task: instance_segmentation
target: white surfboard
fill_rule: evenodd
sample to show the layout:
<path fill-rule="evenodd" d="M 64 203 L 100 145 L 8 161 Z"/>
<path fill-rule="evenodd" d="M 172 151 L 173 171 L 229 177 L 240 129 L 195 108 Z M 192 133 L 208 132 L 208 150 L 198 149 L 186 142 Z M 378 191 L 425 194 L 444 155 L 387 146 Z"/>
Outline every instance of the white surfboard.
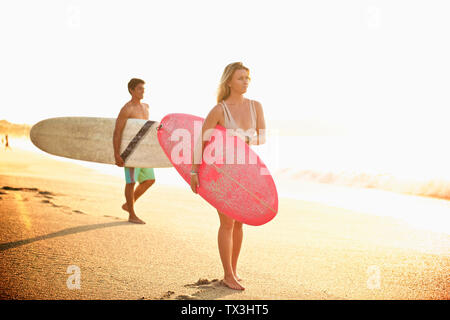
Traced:
<path fill-rule="evenodd" d="M 57 117 L 43 120 L 35 124 L 30 131 L 30 138 L 34 145 L 40 149 L 48 153 L 59 156 L 75 159 L 108 164 L 115 164 L 113 145 L 113 135 L 116 119 L 112 118 L 86 117 Z M 158 141 L 156 128 L 160 123 L 155 121 L 148 130 L 125 161 L 125 166 L 130 167 L 162 168 L 173 166 L 165 154 Z M 126 149 L 129 143 L 135 136 L 147 121 L 142 119 L 128 119 L 123 131 L 120 152 L 121 153 Z"/>

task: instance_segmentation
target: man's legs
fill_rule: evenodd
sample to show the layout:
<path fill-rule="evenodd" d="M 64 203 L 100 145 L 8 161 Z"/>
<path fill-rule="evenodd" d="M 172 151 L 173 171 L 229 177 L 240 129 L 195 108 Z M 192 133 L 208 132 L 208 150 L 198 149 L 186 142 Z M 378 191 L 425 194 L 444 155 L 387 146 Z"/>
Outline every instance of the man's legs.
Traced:
<path fill-rule="evenodd" d="M 139 168 L 131 168 L 125 167 L 125 176 L 126 180 L 125 193 L 126 203 L 121 207 L 125 210 L 129 212 L 129 217 L 128 221 L 134 223 L 145 224 L 145 222 L 138 218 L 135 213 L 134 209 L 135 195 L 134 197 L 135 191 L 134 189 L 135 185 L 135 170 Z M 126 210 L 124 207 L 126 204 Z"/>
<path fill-rule="evenodd" d="M 147 189 L 154 184 L 155 180 L 154 179 L 152 180 L 146 180 L 138 184 L 138 185 L 134 191 L 133 198 L 134 200 L 133 205 L 141 195 L 146 192 Z M 128 211 L 129 206 L 128 205 L 128 200 L 126 203 L 122 205 L 122 209 L 126 211 Z M 134 185 L 133 183 L 133 187 L 134 189 Z"/>
<path fill-rule="evenodd" d="M 155 180 L 154 179 L 152 180 L 146 180 L 140 183 L 139 184 L 136 188 L 134 192 L 134 201 L 136 202 L 139 197 L 144 193 L 145 193 L 148 188 L 154 184 Z"/>
<path fill-rule="evenodd" d="M 127 168 L 130 170 L 125 170 L 126 179 L 128 184 L 133 184 L 130 188 L 129 194 L 127 198 L 127 188 L 126 191 L 126 196 L 127 202 L 122 205 L 122 209 L 129 212 L 130 216 L 129 222 L 146 223 L 139 219 L 136 215 L 134 211 L 134 204 L 137 200 L 147 189 L 153 185 L 155 181 L 155 177 L 153 168 Z M 139 184 L 135 190 L 134 189 L 136 178 L 139 182 Z M 142 222 L 136 222 L 140 220 Z M 130 208 L 130 210 L 127 209 Z"/>

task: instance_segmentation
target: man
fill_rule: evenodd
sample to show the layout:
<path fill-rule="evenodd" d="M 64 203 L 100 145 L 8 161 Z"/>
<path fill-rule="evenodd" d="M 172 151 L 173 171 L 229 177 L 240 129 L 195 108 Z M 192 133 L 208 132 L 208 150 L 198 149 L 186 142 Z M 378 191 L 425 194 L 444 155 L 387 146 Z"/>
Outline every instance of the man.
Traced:
<path fill-rule="evenodd" d="M 5 150 L 11 149 L 10 144 L 9 146 L 8 134 L 6 134 L 5 139 Z"/>
<path fill-rule="evenodd" d="M 128 90 L 133 98 L 123 106 L 117 118 L 114 131 L 113 142 L 115 162 L 117 166 L 124 167 L 125 175 L 126 184 L 125 189 L 125 195 L 126 201 L 121 208 L 129 213 L 129 222 L 141 224 L 145 224 L 146 223 L 137 217 L 134 210 L 134 203 L 149 187 L 153 185 L 155 181 L 155 177 L 153 168 L 137 168 L 125 167 L 124 166 L 124 161 L 120 155 L 120 145 L 122 137 L 122 133 L 126 123 L 127 119 L 132 118 L 148 120 L 149 118 L 149 106 L 145 103 L 141 103 L 141 99 L 143 99 L 145 82 L 141 79 L 133 78 L 128 82 Z M 139 184 L 136 189 L 134 189 L 136 180 L 140 183 Z"/>

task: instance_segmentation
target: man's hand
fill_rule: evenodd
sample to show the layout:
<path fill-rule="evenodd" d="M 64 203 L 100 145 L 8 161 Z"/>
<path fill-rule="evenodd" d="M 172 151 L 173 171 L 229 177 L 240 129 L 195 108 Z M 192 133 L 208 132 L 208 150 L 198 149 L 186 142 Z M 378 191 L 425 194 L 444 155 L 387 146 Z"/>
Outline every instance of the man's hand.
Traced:
<path fill-rule="evenodd" d="M 120 167 L 124 167 L 124 162 L 120 155 L 121 154 L 115 154 L 115 164 Z"/>

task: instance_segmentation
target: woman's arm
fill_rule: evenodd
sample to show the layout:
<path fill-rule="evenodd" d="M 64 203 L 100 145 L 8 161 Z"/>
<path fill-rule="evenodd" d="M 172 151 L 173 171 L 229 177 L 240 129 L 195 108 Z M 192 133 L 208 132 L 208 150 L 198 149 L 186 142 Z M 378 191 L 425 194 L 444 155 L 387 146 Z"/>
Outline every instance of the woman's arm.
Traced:
<path fill-rule="evenodd" d="M 196 194 L 196 188 L 199 186 L 198 177 L 194 172 L 198 172 L 198 168 L 202 161 L 203 150 L 205 146 L 205 141 L 208 141 L 213 130 L 219 122 L 222 112 L 220 105 L 216 105 L 209 113 L 206 118 L 203 124 L 202 129 L 201 137 L 194 137 L 198 139 L 197 140 L 194 146 L 191 158 L 191 188 Z"/>
<path fill-rule="evenodd" d="M 209 113 L 206 118 L 203 124 L 202 129 L 202 139 L 197 138 L 197 142 L 194 147 L 194 151 L 191 158 L 192 168 L 193 171 L 197 171 L 198 167 L 200 166 L 204 147 L 205 146 L 205 142 L 209 140 L 212 129 L 214 129 L 219 122 L 222 110 L 221 110 L 219 105 L 216 105 Z M 200 144 L 201 141 L 201 146 Z"/>

